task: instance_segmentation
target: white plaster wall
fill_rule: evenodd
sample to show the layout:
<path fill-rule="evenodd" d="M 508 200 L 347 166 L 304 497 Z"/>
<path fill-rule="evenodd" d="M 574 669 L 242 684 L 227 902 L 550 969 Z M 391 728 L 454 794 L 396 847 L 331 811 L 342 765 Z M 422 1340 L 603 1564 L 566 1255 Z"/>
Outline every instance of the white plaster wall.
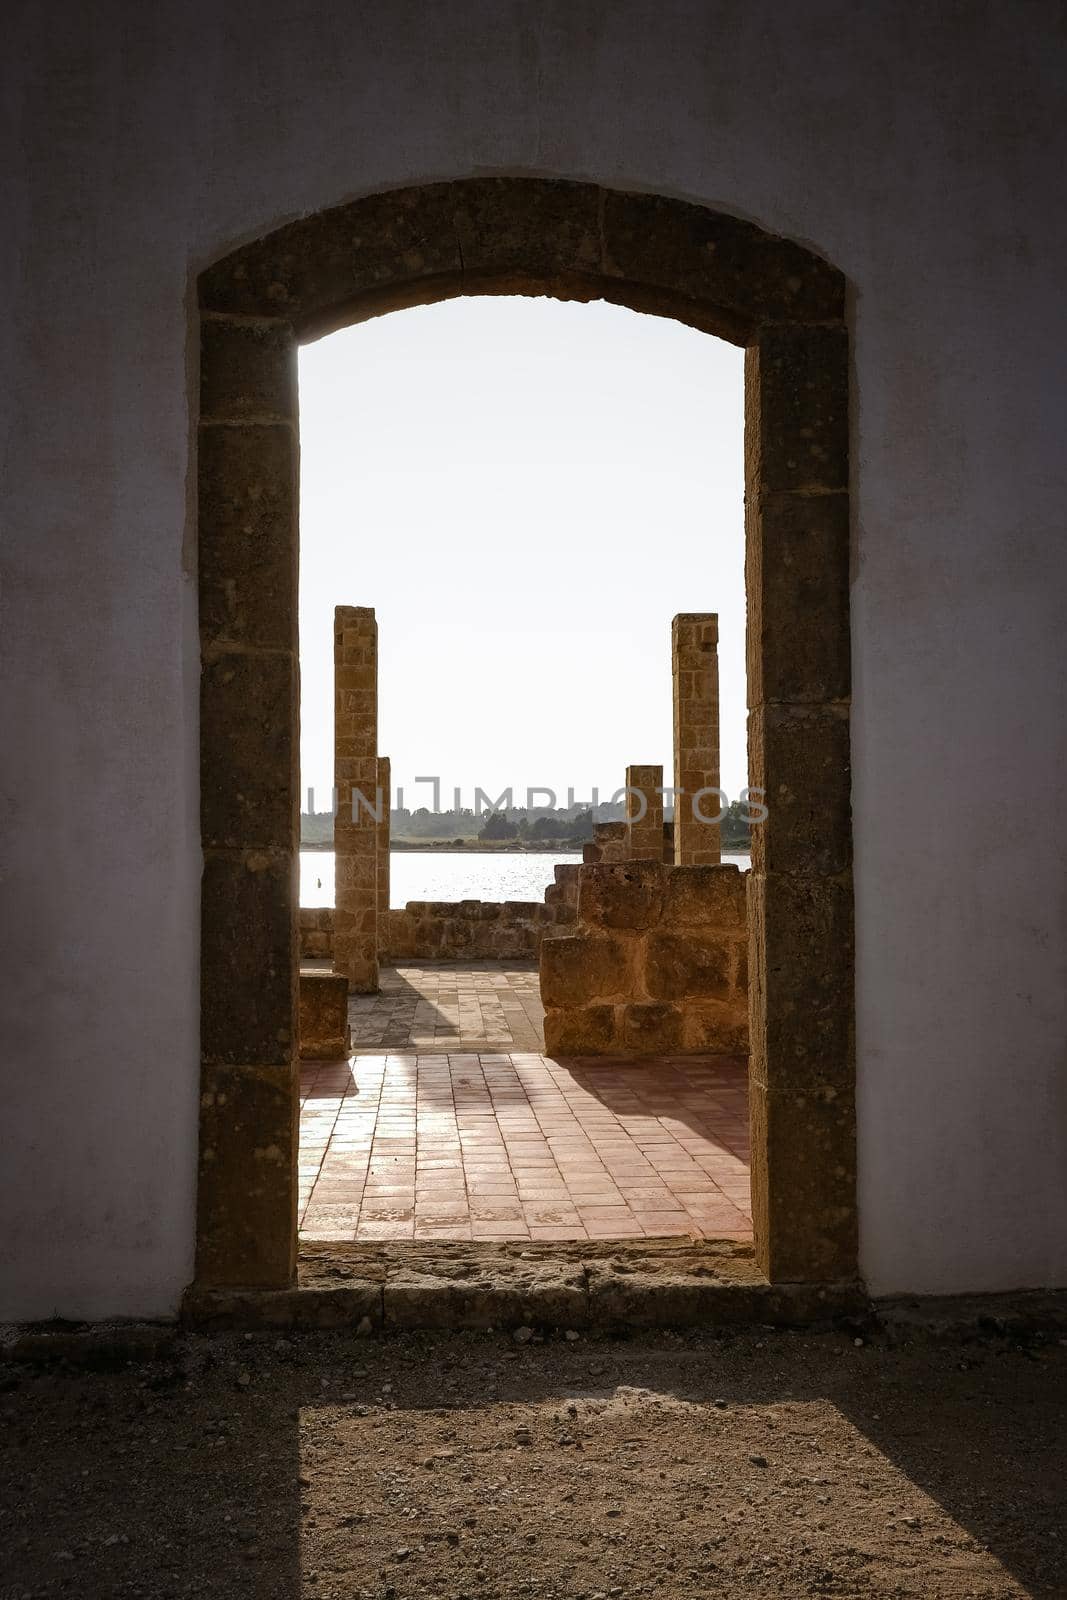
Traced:
<path fill-rule="evenodd" d="M 4 51 L 3 444 L 3 1044 L 0 1317 L 172 1313 L 191 1274 L 196 1140 L 198 875 L 195 597 L 190 537 L 190 285 L 205 263 L 287 219 L 381 187 L 502 170 L 574 177 L 706 201 L 811 244 L 842 268 L 854 286 L 855 418 L 854 725 L 862 1265 L 874 1292 L 979 1290 L 1067 1282 L 1067 867 L 1060 807 L 1065 775 L 1063 365 L 1062 32 L 1053 3 L 929 7 L 819 0 L 800 6 L 671 0 L 190 1 L 181 5 L 41 3 L 9 7 Z"/>

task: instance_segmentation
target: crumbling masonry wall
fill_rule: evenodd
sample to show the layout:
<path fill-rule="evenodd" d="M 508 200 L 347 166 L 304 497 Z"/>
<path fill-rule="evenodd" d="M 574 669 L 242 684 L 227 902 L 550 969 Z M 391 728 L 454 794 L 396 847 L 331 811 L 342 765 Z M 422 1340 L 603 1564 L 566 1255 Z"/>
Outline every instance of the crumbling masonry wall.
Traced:
<path fill-rule="evenodd" d="M 576 922 L 578 865 L 556 865 L 554 883 L 547 888 L 544 902 L 408 902 L 405 907 L 379 911 L 379 958 L 382 963 L 406 960 L 536 959 L 543 938 L 572 930 Z M 305 960 L 328 960 L 334 956 L 334 907 L 300 908 L 300 957 Z"/>
<path fill-rule="evenodd" d="M 748 1049 L 748 943 L 745 893 L 747 876 L 734 866 L 674 867 L 656 861 L 581 866 L 578 879 L 578 925 L 574 935 L 543 940 L 540 953 L 540 980 L 547 1053 L 564 1055 L 745 1054 Z"/>

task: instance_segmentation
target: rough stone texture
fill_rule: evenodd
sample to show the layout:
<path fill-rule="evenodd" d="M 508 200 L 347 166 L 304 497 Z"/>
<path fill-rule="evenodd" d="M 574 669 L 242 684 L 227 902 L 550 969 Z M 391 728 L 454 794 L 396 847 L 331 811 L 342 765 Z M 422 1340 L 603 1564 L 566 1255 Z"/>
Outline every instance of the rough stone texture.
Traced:
<path fill-rule="evenodd" d="M 200 421 L 259 422 L 294 421 L 297 414 L 297 344 L 291 324 L 279 319 L 237 320 L 206 315 L 201 320 L 200 374 Z"/>
<path fill-rule="evenodd" d="M 376 875 L 377 929 L 380 959 L 385 924 L 391 903 L 390 847 L 391 781 L 391 764 L 388 757 L 379 757 L 377 767 L 377 791 L 382 796 L 381 817 L 377 827 L 377 871 Z"/>
<path fill-rule="evenodd" d="M 626 929 L 648 929 L 660 921 L 663 909 L 665 877 L 659 862 L 606 864 L 602 870 L 578 873 L 578 919 L 583 926 Z"/>
<path fill-rule="evenodd" d="M 850 658 L 848 596 L 850 558 L 848 497 L 842 493 L 814 494 L 777 493 L 746 499 L 747 688 L 749 705 L 845 702 L 850 694 Z"/>
<path fill-rule="evenodd" d="M 638 1056 L 658 1056 L 681 1052 L 684 1014 L 680 1006 L 661 1002 L 641 1000 L 627 1003 L 615 1009 L 615 1035 L 624 1052 Z M 707 1053 L 715 1053 L 714 1045 L 709 1045 Z"/>
<path fill-rule="evenodd" d="M 255 316 L 271 315 L 290 318 L 303 336 L 359 319 L 358 303 L 384 291 L 396 304 L 417 303 L 424 295 L 405 293 L 405 287 L 461 273 L 461 257 L 453 223 L 456 196 L 451 185 L 440 184 L 376 195 L 299 220 L 233 253 L 200 275 L 200 304 L 205 310 Z"/>
<path fill-rule="evenodd" d="M 598 1002 L 623 1000 L 633 993 L 637 979 L 635 968 L 636 951 L 635 940 L 625 935 L 590 931 L 585 925 L 578 934 L 547 941 L 541 950 L 540 979 L 542 1000 L 546 1008 L 559 1009 Z"/>
<path fill-rule="evenodd" d="M 296 1047 L 297 995 L 297 944 L 295 915 L 294 855 L 286 851 L 206 851 L 201 888 L 203 955 L 201 978 L 201 1049 L 204 1062 L 282 1066 L 292 1061 Z"/>
<path fill-rule="evenodd" d="M 301 1060 L 334 1060 L 346 1056 L 349 1050 L 348 989 L 346 975 L 316 970 L 301 970 L 299 977 L 299 1052 Z"/>
<path fill-rule="evenodd" d="M 201 676 L 201 747 L 208 764 L 201 792 L 201 837 L 204 848 L 241 848 L 286 849 L 292 846 L 295 795 L 292 780 L 299 694 L 297 661 L 289 652 L 213 648 L 204 651 Z"/>
<path fill-rule="evenodd" d="M 848 338 L 843 326 L 764 330 L 746 354 L 746 471 L 750 778 L 763 793 L 769 816 L 753 830 L 750 883 L 752 1198 L 758 1260 L 772 1278 L 828 1281 L 852 1276 L 856 1260 L 854 1063 L 848 606 Z"/>
<path fill-rule="evenodd" d="M 851 775 L 847 705 L 774 705 L 752 710 L 749 717 L 750 771 L 753 786 L 763 790 L 769 816 L 751 829 L 751 857 L 753 870 L 760 873 L 796 873 L 835 877 L 851 866 Z"/>
<path fill-rule="evenodd" d="M 645 985 L 652 998 L 670 1001 L 697 999 L 729 999 L 734 992 L 736 968 L 742 952 L 737 938 L 723 938 L 700 929 L 691 928 L 683 931 L 656 931 L 650 934 L 645 951 Z"/>
<path fill-rule="evenodd" d="M 642 1242 L 460 1243 L 382 1243 L 305 1242 L 299 1250 L 299 1288 L 273 1292 L 193 1287 L 182 1304 L 183 1323 L 207 1331 L 356 1326 L 365 1316 L 375 1328 L 584 1329 L 615 1333 L 631 1327 L 677 1327 L 760 1323 L 790 1326 L 870 1313 L 861 1285 L 841 1283 L 829 1290 L 791 1283 L 775 1288 L 762 1277 L 749 1244 L 681 1239 Z"/>
<path fill-rule="evenodd" d="M 543 937 L 571 929 L 575 920 L 574 908 L 566 902 L 410 902 L 402 909 L 391 909 L 382 920 L 381 960 L 424 959 L 428 960 L 536 958 Z"/>
<path fill-rule="evenodd" d="M 583 847 L 583 863 L 588 864 L 595 864 L 621 862 L 628 859 L 628 840 L 627 825 L 625 821 L 616 822 L 612 821 L 594 824 L 594 838 Z"/>
<path fill-rule="evenodd" d="M 545 1015 L 545 1053 L 554 1056 L 592 1056 L 616 1053 L 621 1031 L 621 1021 L 618 1007 L 612 1004 L 597 1003 L 570 1007 L 555 1008 Z"/>
<path fill-rule="evenodd" d="M 546 888 L 544 899 L 546 906 L 553 908 L 558 922 L 564 925 L 572 925 L 577 919 L 579 880 L 579 864 L 564 864 L 554 866 L 554 882 Z"/>
<path fill-rule="evenodd" d="M 201 1081 L 201 1132 L 198 1199 L 197 1283 L 206 1286 L 221 1284 L 271 1288 L 290 1284 L 295 1274 L 298 1132 L 295 1064 L 280 1066 L 204 1066 Z"/>
<path fill-rule="evenodd" d="M 674 748 L 674 859 L 677 866 L 716 865 L 720 860 L 720 830 L 717 824 L 703 819 L 717 817 L 721 803 L 716 795 L 701 796 L 701 790 L 719 788 L 719 741 L 718 620 L 716 614 L 679 614 L 672 621 L 672 668 Z"/>
<path fill-rule="evenodd" d="M 675 201 L 652 195 L 626 195 L 608 191 L 603 204 L 604 271 L 641 286 L 654 286 L 692 302 L 689 317 L 679 309 L 675 314 L 744 343 L 743 329 L 764 323 L 819 322 L 839 320 L 844 316 L 844 281 L 835 268 L 789 240 L 772 238 L 748 223 L 697 207 L 676 207 Z M 712 306 L 720 318 L 716 327 Z"/>
<path fill-rule="evenodd" d="M 333 933 L 334 907 L 300 907 L 299 912 L 299 954 L 301 960 L 333 960 Z"/>
<path fill-rule="evenodd" d="M 379 962 L 406 960 L 499 959 L 536 959 L 542 939 L 571 931 L 577 921 L 578 865 L 555 865 L 554 883 L 547 888 L 544 902 L 408 902 L 405 907 L 378 910 Z M 331 907 L 299 908 L 300 956 L 304 959 L 333 959 L 335 910 Z M 381 856 L 379 852 L 379 896 L 388 891 L 382 891 Z"/>
<path fill-rule="evenodd" d="M 772 1281 L 833 1281 L 844 1277 L 844 1265 L 856 1256 L 855 1173 L 855 1103 L 850 1089 L 838 1090 L 829 1085 L 806 1092 L 777 1091 L 754 1077 L 750 1083 L 750 1114 L 752 1129 L 751 1191 L 758 1262 Z"/>
<path fill-rule="evenodd" d="M 583 1263 L 548 1258 L 526 1260 L 500 1254 L 488 1269 L 477 1257 L 451 1256 L 409 1265 L 397 1264 L 386 1276 L 383 1299 L 385 1328 L 508 1328 L 547 1324 L 567 1328 L 586 1327 L 589 1305 Z"/>
<path fill-rule="evenodd" d="M 732 1000 L 700 1000 L 687 1002 L 682 1012 L 681 1049 L 683 1053 L 701 1055 L 714 1051 L 721 1054 L 744 1055 L 749 1049 L 749 1015 Z M 739 991 L 744 988 L 747 975 L 747 964 L 742 947 L 738 961 L 736 984 Z"/>
<path fill-rule="evenodd" d="M 199 608 L 202 645 L 226 643 L 257 649 L 291 649 L 295 632 L 297 597 L 296 528 L 298 443 L 292 422 L 233 422 L 218 420 L 200 426 L 198 444 L 200 491 L 200 541 Z"/>
<path fill-rule="evenodd" d="M 298 839 L 297 790 L 298 666 L 296 655 L 296 357 L 292 330 L 282 323 L 238 324 L 207 319 L 201 326 L 201 413 L 198 443 L 200 569 L 199 573 L 201 798 L 201 1102 L 196 1273 L 200 1282 L 283 1286 L 295 1271 L 297 978 L 296 880 Z"/>
<path fill-rule="evenodd" d="M 748 1048 L 748 940 L 744 875 L 734 866 L 679 867 L 644 861 L 613 865 L 583 865 L 578 874 L 578 928 L 572 936 L 547 940 L 541 946 L 540 964 L 546 1051 L 550 1054 L 743 1054 Z"/>
<path fill-rule="evenodd" d="M 377 748 L 377 626 L 372 608 L 337 606 L 334 621 L 335 702 L 335 875 L 334 966 L 347 976 L 351 993 L 372 993 L 378 990 L 378 917 L 379 823 L 369 806 L 378 807 L 379 763 Z"/>
<path fill-rule="evenodd" d="M 662 875 L 663 889 L 662 919 L 664 926 L 671 929 L 714 926 L 743 933 L 746 923 L 746 906 L 744 898 L 738 895 L 733 877 L 714 866 L 692 867 L 685 872 L 669 872 Z"/>
<path fill-rule="evenodd" d="M 761 497 L 777 492 L 845 492 L 848 487 L 848 332 L 843 324 L 835 326 L 767 329 L 746 351 L 746 448 L 748 472 Z"/>
<path fill-rule="evenodd" d="M 630 860 L 648 860 L 658 862 L 663 859 L 663 767 L 655 765 L 639 765 L 626 768 L 627 810 L 627 853 Z"/>
<path fill-rule="evenodd" d="M 754 973 L 758 975 L 762 1004 L 753 1007 L 751 1075 L 773 1088 L 800 1090 L 827 1087 L 844 1092 L 854 1080 L 854 1041 L 850 1010 L 847 1003 L 853 963 L 853 898 L 851 878 L 847 873 L 836 879 L 781 875 L 768 884 L 755 871 L 748 875 L 748 905 Z"/>

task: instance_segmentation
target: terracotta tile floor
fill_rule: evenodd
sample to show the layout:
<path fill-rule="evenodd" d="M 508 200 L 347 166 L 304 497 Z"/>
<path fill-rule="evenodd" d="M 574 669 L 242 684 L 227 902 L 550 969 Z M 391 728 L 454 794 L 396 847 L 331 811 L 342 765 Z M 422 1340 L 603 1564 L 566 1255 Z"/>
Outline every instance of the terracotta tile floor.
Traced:
<path fill-rule="evenodd" d="M 352 997 L 349 1012 L 353 1050 L 475 1051 L 490 1049 L 533 1051 L 543 1048 L 543 1016 L 536 963 L 522 962 L 511 964 L 486 962 L 460 966 L 454 963 L 414 963 L 398 968 L 383 968 L 379 995 Z"/>
<path fill-rule="evenodd" d="M 578 1240 L 692 1235 L 750 1238 L 746 1064 L 740 1058 L 669 1058 L 632 1062 L 592 1059 L 555 1061 L 544 1057 L 539 1036 L 530 1050 L 517 1047 L 514 1034 L 526 1035 L 536 1015 L 536 970 L 486 966 L 402 968 L 396 979 L 417 989 L 407 1033 L 397 1049 L 370 1052 L 363 1043 L 349 1062 L 307 1065 L 302 1075 L 300 1233 L 309 1239 Z M 394 975 L 383 973 L 383 997 L 352 1002 L 353 1017 L 385 1016 Z M 465 1043 L 451 1046 L 422 1007 L 423 1002 L 446 1015 Z M 503 1025 L 511 1031 L 510 1050 L 490 1049 Z M 400 1015 L 394 1010 L 385 1027 L 401 1032 Z M 426 1047 L 414 1042 L 429 1029 L 433 1037 Z"/>

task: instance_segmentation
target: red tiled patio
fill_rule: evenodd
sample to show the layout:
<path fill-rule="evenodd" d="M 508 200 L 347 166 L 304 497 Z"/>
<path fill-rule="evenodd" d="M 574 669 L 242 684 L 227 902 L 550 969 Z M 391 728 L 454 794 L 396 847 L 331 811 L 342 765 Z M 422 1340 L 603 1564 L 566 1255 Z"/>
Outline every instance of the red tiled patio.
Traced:
<path fill-rule="evenodd" d="M 431 1030 L 431 1045 L 359 1054 L 342 1063 L 307 1063 L 302 1074 L 300 1228 L 304 1238 L 342 1240 L 599 1240 L 687 1235 L 737 1239 L 751 1238 L 746 1062 L 719 1057 L 553 1060 L 536 1051 L 491 1049 L 473 1008 L 463 1018 L 463 1038 L 449 1046 L 448 1029 Z M 503 971 L 525 996 L 532 980 L 528 968 L 404 968 L 399 978 L 418 993 L 418 1035 L 426 1038 L 425 1008 L 444 986 L 492 994 L 492 1029 L 498 1033 Z M 374 1000 L 352 1002 L 364 1034 Z"/>

